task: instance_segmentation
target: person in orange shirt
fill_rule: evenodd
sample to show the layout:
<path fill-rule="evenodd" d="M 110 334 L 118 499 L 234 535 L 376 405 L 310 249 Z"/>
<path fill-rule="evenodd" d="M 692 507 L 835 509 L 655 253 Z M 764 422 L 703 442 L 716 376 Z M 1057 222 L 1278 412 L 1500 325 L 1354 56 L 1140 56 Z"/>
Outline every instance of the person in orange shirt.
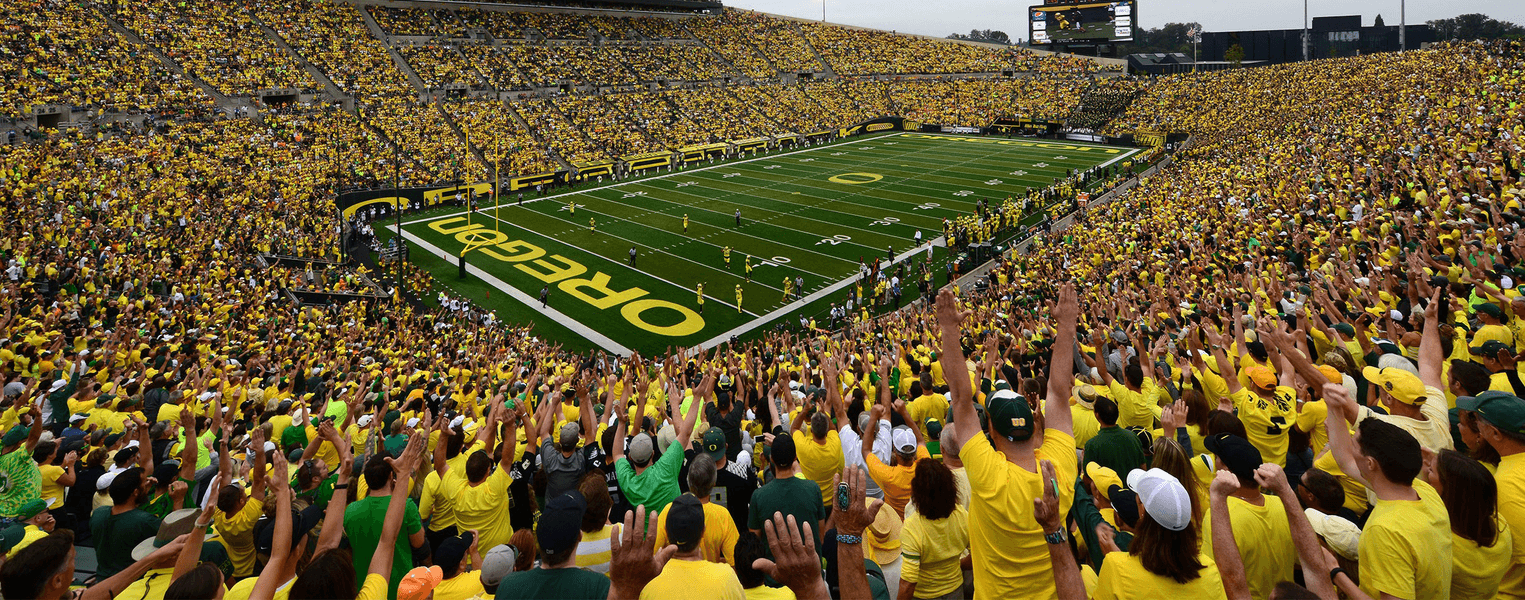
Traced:
<path fill-rule="evenodd" d="M 877 434 L 877 428 L 870 428 L 864 432 L 863 452 L 869 475 L 884 492 L 884 500 L 904 519 L 906 506 L 911 496 L 911 485 L 917 460 L 929 457 L 919 428 L 903 426 L 894 428 L 892 434 L 893 465 L 886 465 L 872 453 L 874 439 Z M 876 405 L 871 412 L 872 422 L 877 422 L 882 415 L 883 405 Z M 904 415 L 904 408 L 898 410 Z"/>

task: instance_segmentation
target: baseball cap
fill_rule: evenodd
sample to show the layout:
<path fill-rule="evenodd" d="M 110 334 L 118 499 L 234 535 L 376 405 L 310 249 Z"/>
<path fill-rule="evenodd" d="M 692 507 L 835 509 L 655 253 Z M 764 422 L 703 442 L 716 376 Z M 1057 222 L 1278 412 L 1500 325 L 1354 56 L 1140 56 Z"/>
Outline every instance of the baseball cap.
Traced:
<path fill-rule="evenodd" d="M 563 552 L 573 547 L 580 539 L 580 525 L 586 509 L 586 500 L 579 491 L 573 490 L 551 499 L 542 513 L 537 529 L 537 540 L 541 548 L 548 552 Z"/>
<path fill-rule="evenodd" d="M 29 427 L 22 425 L 16 425 L 6 431 L 0 439 L 0 446 L 9 446 L 19 444 L 27 439 L 30 431 Z"/>
<path fill-rule="evenodd" d="M 443 581 L 443 572 L 440 566 L 432 566 L 426 567 L 420 566 L 408 571 L 399 583 L 397 595 L 398 600 L 422 600 L 430 597 L 432 591 Z"/>
<path fill-rule="evenodd" d="M 654 444 L 649 434 L 641 433 L 636 435 L 630 443 L 627 453 L 629 457 L 630 461 L 640 464 L 645 464 L 650 461 L 654 453 Z"/>
<path fill-rule="evenodd" d="M 775 468 L 789 468 L 797 459 L 797 451 L 792 437 L 780 435 L 775 437 L 771 446 L 770 459 Z"/>
<path fill-rule="evenodd" d="M 581 432 L 579 423 L 569 421 L 561 426 L 559 433 L 559 446 L 564 449 L 574 448 Z"/>
<path fill-rule="evenodd" d="M 1247 376 L 1256 387 L 1262 390 L 1270 390 L 1275 388 L 1277 384 L 1277 377 L 1275 373 L 1265 366 L 1259 365 L 1254 365 L 1247 368 L 1245 372 Z"/>
<path fill-rule="evenodd" d="M 718 428 L 712 427 L 705 432 L 701 443 L 701 450 L 717 461 L 725 457 L 727 447 L 724 433 Z"/>
<path fill-rule="evenodd" d="M 1497 356 L 1499 352 L 1508 351 L 1513 350 L 1510 346 L 1498 340 L 1489 339 L 1477 346 L 1469 347 L 1472 354 L 1491 358 Z"/>
<path fill-rule="evenodd" d="M 1244 438 L 1228 433 L 1219 433 L 1207 438 L 1204 444 L 1207 450 L 1217 457 L 1228 469 L 1232 473 L 1242 479 L 1253 479 L 1255 471 L 1263 464 L 1263 459 L 1259 450 Z"/>
<path fill-rule="evenodd" d="M 493 547 L 483 557 L 480 574 L 482 584 L 489 587 L 496 586 L 512 571 L 518 555 L 517 547 L 505 544 Z"/>
<path fill-rule="evenodd" d="M 1498 305 L 1491 303 L 1484 303 L 1476 307 L 1476 312 L 1488 315 L 1495 318 L 1501 318 L 1503 315 L 1503 311 Z"/>
<path fill-rule="evenodd" d="M 310 532 L 322 519 L 324 515 L 322 507 L 314 505 L 299 511 L 292 510 L 292 528 L 291 541 L 293 545 L 297 544 L 302 536 Z M 255 546 L 258 551 L 268 554 L 272 551 L 275 529 L 275 520 L 271 516 L 262 519 L 256 524 L 255 535 Z"/>
<path fill-rule="evenodd" d="M 916 451 L 916 439 L 915 434 L 906 426 L 902 425 L 894 428 L 892 434 L 892 447 L 897 453 L 905 455 L 913 455 Z"/>
<path fill-rule="evenodd" d="M 699 499 L 689 494 L 679 495 L 672 503 L 667 510 L 665 529 L 668 538 L 675 544 L 681 545 L 697 543 L 702 537 L 705 524 L 703 506 Z"/>
<path fill-rule="evenodd" d="M 1525 400 L 1505 392 L 1489 390 L 1475 397 L 1462 396 L 1457 398 L 1457 408 L 1473 412 L 1494 426 L 1507 431 L 1518 433 L 1525 432 Z"/>
<path fill-rule="evenodd" d="M 25 535 L 25 527 L 18 523 L 14 523 L 0 531 L 0 552 L 8 552 L 24 539 Z"/>
<path fill-rule="evenodd" d="M 1162 526 L 1173 531 L 1182 531 L 1191 523 L 1192 511 L 1191 498 L 1182 484 L 1173 476 L 1158 467 L 1147 470 L 1135 469 L 1129 473 L 1127 479 L 1128 487 L 1136 492 L 1144 507 L 1147 515 Z"/>
<path fill-rule="evenodd" d="M 17 521 L 26 521 L 47 510 L 47 502 L 39 498 L 29 501 L 20 508 L 16 517 Z"/>
<path fill-rule="evenodd" d="M 1343 375 L 1339 370 L 1332 366 L 1328 365 L 1318 365 L 1317 369 L 1332 383 L 1340 384 L 1344 382 Z"/>
<path fill-rule="evenodd" d="M 1105 493 L 1119 522 L 1130 527 L 1136 527 L 1138 522 L 1139 514 L 1138 508 L 1137 495 L 1134 491 L 1118 486 L 1113 486 Z"/>
<path fill-rule="evenodd" d="M 1306 508 L 1305 513 L 1315 533 L 1319 535 L 1335 553 L 1348 560 L 1358 560 L 1361 530 L 1354 523 L 1342 517 L 1335 515 L 1329 515 L 1312 508 Z"/>
<path fill-rule="evenodd" d="M 1426 396 L 1424 384 L 1419 377 L 1405 370 L 1393 367 L 1381 368 L 1367 367 L 1363 369 L 1363 374 L 1366 379 L 1376 385 L 1401 402 L 1411 405 L 1418 405 Z"/>
<path fill-rule="evenodd" d="M 468 552 L 472 541 L 472 536 L 468 532 L 458 535 L 449 537 L 441 542 L 433 554 L 433 562 L 442 566 L 451 566 L 458 565 Z"/>
<path fill-rule="evenodd" d="M 1121 479 L 1113 469 L 1103 466 L 1097 462 L 1088 462 L 1085 467 L 1085 474 L 1090 477 L 1096 488 L 1099 492 L 1111 496 L 1110 491 L 1112 487 L 1123 487 L 1123 483 Z"/>
<path fill-rule="evenodd" d="M 1030 438 L 1034 431 L 1033 413 L 1026 399 L 1011 390 L 1001 390 L 992 394 L 987 402 L 987 409 L 991 430 L 1013 442 L 1023 441 Z"/>

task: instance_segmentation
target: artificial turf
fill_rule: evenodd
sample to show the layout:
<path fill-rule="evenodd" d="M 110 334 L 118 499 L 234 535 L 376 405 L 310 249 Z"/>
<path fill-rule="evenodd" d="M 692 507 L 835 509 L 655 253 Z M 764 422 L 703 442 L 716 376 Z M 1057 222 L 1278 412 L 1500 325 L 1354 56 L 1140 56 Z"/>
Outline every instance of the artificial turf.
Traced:
<path fill-rule="evenodd" d="M 998 206 L 1005 198 L 1053 184 L 1068 173 L 1130 156 L 1135 150 L 1071 142 L 941 134 L 889 133 L 665 171 L 518 203 L 508 194 L 503 205 L 412 218 L 403 225 L 409 241 L 425 246 L 411 254 L 441 282 L 512 323 L 530 320 L 547 325 L 536 330 L 573 348 L 600 346 L 617 353 L 634 349 L 646 352 L 717 341 L 804 314 L 814 316 L 845 298 L 852 285 L 813 299 L 810 295 L 857 275 L 860 263 L 911 251 L 918 229 L 926 242 L 942 236 L 943 220 L 971 214 L 980 198 Z M 784 300 L 784 278 L 803 280 L 802 303 Z M 947 253 L 938 245 L 931 262 L 934 283 L 942 283 Z M 465 282 L 456 278 L 456 257 L 464 250 L 474 273 Z M 540 310 L 541 287 L 550 287 L 549 311 Z M 902 283 L 907 301 L 915 296 L 915 280 Z M 705 299 L 701 315 L 695 287 L 703 283 Z M 632 246 L 638 253 L 635 269 L 627 266 Z M 925 260 L 922 250 L 907 262 L 917 266 Z M 750 256 L 753 272 L 749 281 L 743 265 Z M 735 290 L 740 285 L 743 297 L 738 311 Z M 723 258 L 724 247 L 732 249 L 729 266 Z M 511 288 L 529 303 L 510 297 Z"/>

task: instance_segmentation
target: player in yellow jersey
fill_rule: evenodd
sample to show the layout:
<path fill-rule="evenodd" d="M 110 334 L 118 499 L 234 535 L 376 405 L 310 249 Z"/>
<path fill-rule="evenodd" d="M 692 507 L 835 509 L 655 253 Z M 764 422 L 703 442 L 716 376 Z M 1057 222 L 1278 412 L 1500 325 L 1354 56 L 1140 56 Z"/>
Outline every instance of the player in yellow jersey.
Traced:
<path fill-rule="evenodd" d="M 736 306 L 738 314 L 742 312 L 743 293 L 743 289 L 741 285 L 737 284 L 735 289 L 736 297 Z"/>
<path fill-rule="evenodd" d="M 594 218 L 590 217 L 589 226 L 590 233 L 596 232 L 596 222 Z"/>
<path fill-rule="evenodd" d="M 748 282 L 750 282 L 752 278 L 752 266 L 750 263 L 750 256 L 746 256 L 744 259 L 744 266 L 746 277 Z"/>
<path fill-rule="evenodd" d="M 700 315 L 703 313 L 704 301 L 704 293 L 703 295 L 704 283 L 699 283 L 696 290 L 697 302 Z"/>
<path fill-rule="evenodd" d="M 569 215 L 575 217 L 575 213 L 576 205 L 574 201 L 569 200 L 568 205 Z"/>
<path fill-rule="evenodd" d="M 783 292 L 784 300 L 787 301 L 789 300 L 791 293 L 792 285 L 792 281 L 789 277 L 785 276 L 783 282 Z"/>
<path fill-rule="evenodd" d="M 685 214 L 682 221 L 683 231 L 685 234 L 688 232 L 689 222 L 689 215 Z"/>
<path fill-rule="evenodd" d="M 724 260 L 726 266 L 729 267 L 730 263 L 730 258 L 731 250 L 729 246 L 725 246 L 722 251 Z"/>

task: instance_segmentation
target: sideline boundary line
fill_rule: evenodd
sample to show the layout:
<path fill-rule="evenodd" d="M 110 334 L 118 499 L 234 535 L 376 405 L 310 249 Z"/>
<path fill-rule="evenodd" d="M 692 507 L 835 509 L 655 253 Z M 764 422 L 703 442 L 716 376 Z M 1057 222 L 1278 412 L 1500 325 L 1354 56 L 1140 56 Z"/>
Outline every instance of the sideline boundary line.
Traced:
<path fill-rule="evenodd" d="M 476 276 L 507 294 L 531 309 L 553 320 L 608 351 L 624 356 L 630 355 L 630 349 L 595 331 L 556 309 L 549 307 L 540 308 L 538 300 L 521 291 L 475 265 L 467 260 L 466 265 L 468 273 Z M 386 225 L 387 228 L 402 236 L 426 251 L 450 263 L 457 258 L 426 241 L 399 230 L 395 223 Z"/>

